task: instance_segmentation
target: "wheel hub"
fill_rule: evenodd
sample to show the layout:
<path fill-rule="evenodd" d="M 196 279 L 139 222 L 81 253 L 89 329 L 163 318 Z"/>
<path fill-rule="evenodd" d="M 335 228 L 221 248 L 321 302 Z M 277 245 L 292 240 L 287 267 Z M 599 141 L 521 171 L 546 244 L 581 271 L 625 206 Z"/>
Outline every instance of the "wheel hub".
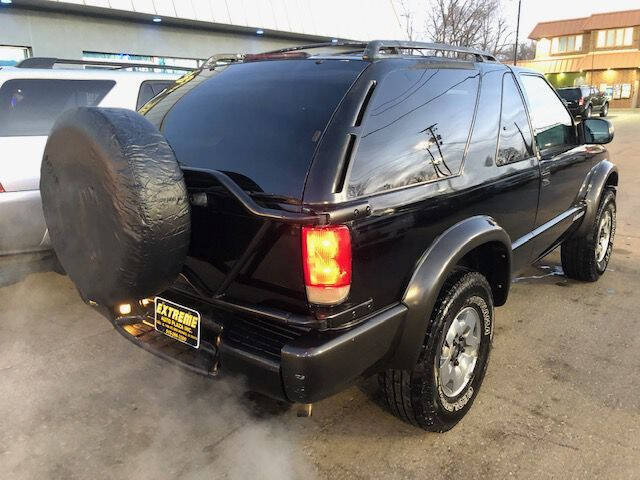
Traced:
<path fill-rule="evenodd" d="M 481 324 L 479 312 L 474 307 L 465 307 L 456 315 L 447 332 L 441 350 L 440 356 L 436 358 L 436 368 L 439 374 L 439 380 L 443 393 L 449 397 L 454 397 L 461 393 L 469 382 L 476 366 L 480 341 L 480 330 Z"/>
<path fill-rule="evenodd" d="M 611 237 L 612 221 L 611 211 L 606 210 L 600 222 L 599 229 L 598 227 L 597 242 L 595 252 L 596 260 L 598 263 L 603 261 L 607 253 Z"/>

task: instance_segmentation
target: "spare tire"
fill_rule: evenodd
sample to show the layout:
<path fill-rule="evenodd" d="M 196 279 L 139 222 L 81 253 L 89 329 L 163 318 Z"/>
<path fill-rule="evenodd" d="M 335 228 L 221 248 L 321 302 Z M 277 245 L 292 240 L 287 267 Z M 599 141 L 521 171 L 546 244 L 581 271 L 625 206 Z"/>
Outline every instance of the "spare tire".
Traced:
<path fill-rule="evenodd" d="M 126 109 L 82 107 L 63 113 L 56 122 L 47 141 L 42 162 L 40 186 L 44 214 L 53 247 L 62 266 L 76 286 L 85 301 L 92 301 L 105 306 L 112 306 L 120 302 L 148 297 L 161 292 L 178 276 L 186 257 L 190 238 L 190 212 L 187 191 L 182 172 L 172 150 L 163 135 L 147 120 L 137 113 Z"/>

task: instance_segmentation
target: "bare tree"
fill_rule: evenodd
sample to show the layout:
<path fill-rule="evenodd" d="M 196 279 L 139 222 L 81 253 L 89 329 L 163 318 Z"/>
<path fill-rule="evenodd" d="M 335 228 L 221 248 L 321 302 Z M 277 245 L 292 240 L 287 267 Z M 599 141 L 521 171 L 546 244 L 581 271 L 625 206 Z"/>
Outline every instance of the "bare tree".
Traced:
<path fill-rule="evenodd" d="M 409 8 L 407 0 L 396 0 L 396 4 L 397 6 L 399 19 L 402 27 L 404 29 L 407 36 L 408 40 L 412 41 L 415 40 L 415 22 L 413 9 Z"/>
<path fill-rule="evenodd" d="M 489 51 L 495 55 L 502 56 L 512 49 L 513 32 L 502 11 L 501 0 L 430 0 L 427 14 L 426 27 L 426 35 L 432 41 L 467 47 L 474 47 Z"/>
<path fill-rule="evenodd" d="M 518 49 L 517 60 L 530 60 L 535 58 L 536 46 L 536 41 L 529 41 L 518 44 Z M 514 46 L 512 45 L 510 50 L 508 54 L 508 57 L 512 62 L 513 56 L 514 58 L 513 51 Z"/>

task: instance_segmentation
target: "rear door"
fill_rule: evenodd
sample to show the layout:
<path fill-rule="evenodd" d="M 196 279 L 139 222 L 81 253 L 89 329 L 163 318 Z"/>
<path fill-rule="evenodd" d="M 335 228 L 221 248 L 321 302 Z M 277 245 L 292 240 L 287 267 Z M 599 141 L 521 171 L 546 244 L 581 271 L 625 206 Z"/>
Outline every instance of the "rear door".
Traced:
<path fill-rule="evenodd" d="M 4 82 L 0 88 L 0 151 L 4 160 L 0 163 L 0 181 L 6 191 L 38 190 L 39 186 L 40 168 L 41 159 L 48 134 L 59 114 L 68 109 L 80 106 L 97 105 L 116 83 L 111 80 L 28 79 L 11 79 Z"/>
<path fill-rule="evenodd" d="M 34 251 L 48 247 L 45 235 L 46 227 L 42 211 L 39 190 L 40 168 L 43 153 L 49 132 L 59 114 L 70 108 L 85 105 L 96 105 L 111 89 L 115 82 L 108 80 L 29 79 L 10 79 L 0 85 L 0 183 L 4 191 L 0 196 L 0 203 L 3 207 L 0 219 L 0 254 Z"/>

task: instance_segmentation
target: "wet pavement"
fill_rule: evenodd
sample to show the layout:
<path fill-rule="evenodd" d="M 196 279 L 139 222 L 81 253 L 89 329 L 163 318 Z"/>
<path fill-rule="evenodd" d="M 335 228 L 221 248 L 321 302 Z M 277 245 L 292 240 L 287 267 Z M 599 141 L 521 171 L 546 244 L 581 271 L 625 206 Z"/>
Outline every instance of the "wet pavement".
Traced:
<path fill-rule="evenodd" d="M 445 434 L 424 433 L 399 421 L 381 407 L 373 378 L 316 405 L 312 418 L 300 419 L 288 407 L 244 393 L 242 382 L 236 379 L 207 380 L 171 366 L 134 346 L 117 334 L 104 319 L 82 303 L 69 280 L 35 262 L 35 272 L 1 263 L 0 286 L 0 478 L 14 479 L 157 478 L 272 478 L 421 478 L 640 478 L 640 291 L 640 113 L 611 112 L 617 135 L 609 150 L 620 169 L 618 230 L 610 268 L 597 284 L 582 284 L 563 277 L 557 252 L 516 279 L 507 306 L 497 309 L 494 347 L 485 383 L 470 413 L 455 429 Z"/>

